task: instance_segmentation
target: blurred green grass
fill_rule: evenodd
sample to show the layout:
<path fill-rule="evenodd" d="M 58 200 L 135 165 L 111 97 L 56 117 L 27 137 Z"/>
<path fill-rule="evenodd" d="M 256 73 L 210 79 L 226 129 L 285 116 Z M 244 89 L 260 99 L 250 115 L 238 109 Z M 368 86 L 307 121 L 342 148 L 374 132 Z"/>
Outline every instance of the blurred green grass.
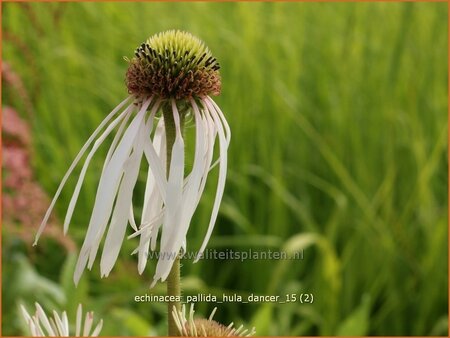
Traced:
<path fill-rule="evenodd" d="M 223 322 L 246 322 L 256 325 L 258 335 L 447 335 L 448 264 L 447 195 L 447 57 L 447 3 L 107 3 L 3 3 L 3 59 L 20 75 L 32 99 L 33 161 L 37 181 L 52 195 L 69 164 L 97 124 L 127 95 L 124 83 L 126 64 L 122 56 L 130 56 L 137 45 L 156 32 L 174 28 L 187 30 L 203 39 L 220 62 L 224 90 L 216 100 L 228 118 L 233 134 L 229 157 L 229 171 L 226 192 L 209 248 L 244 250 L 250 248 L 295 251 L 305 248 L 304 261 L 215 261 L 185 262 L 182 271 L 187 294 L 201 292 L 229 292 L 265 294 L 314 293 L 315 304 L 221 304 L 216 318 Z M 82 286 L 76 292 L 70 281 L 73 257 L 48 244 L 32 249 L 14 245 L 16 239 L 4 232 L 3 269 L 11 273 L 3 277 L 3 316 L 3 334 L 19 334 L 16 303 L 20 298 L 32 303 L 26 286 L 15 292 L 16 266 L 28 266 L 64 290 L 67 305 L 82 301 L 105 319 L 104 335 L 131 335 L 164 334 L 164 305 L 134 302 L 134 295 L 146 293 L 153 273 L 151 269 L 139 277 L 131 251 L 137 243 L 129 241 L 122 250 L 121 258 L 108 279 L 100 280 L 97 268 L 85 273 Z M 105 146 L 90 167 L 69 233 L 80 246 L 95 194 Z M 188 249 L 196 250 L 202 241 L 215 192 L 212 183 L 204 194 L 188 235 Z M 26 106 L 15 90 L 3 90 L 3 104 L 14 106 L 25 114 Z M 61 195 L 56 211 L 62 219 L 76 181 L 72 179 Z M 209 314 L 212 304 L 198 304 L 197 313 Z M 144 177 L 136 191 L 135 205 L 139 205 Z M 17 258 L 20 252 L 26 253 L 28 259 Z"/>

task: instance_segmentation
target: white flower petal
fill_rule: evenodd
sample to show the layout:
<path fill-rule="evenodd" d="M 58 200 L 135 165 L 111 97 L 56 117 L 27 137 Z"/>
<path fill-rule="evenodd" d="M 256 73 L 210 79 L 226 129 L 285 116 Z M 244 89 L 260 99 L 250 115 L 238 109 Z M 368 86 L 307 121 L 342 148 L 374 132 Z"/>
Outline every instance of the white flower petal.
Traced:
<path fill-rule="evenodd" d="M 130 206 L 128 220 L 130 224 L 130 225 L 133 229 L 133 230 L 137 231 L 138 230 L 137 225 L 135 221 L 133 206 L 133 204 L 131 200 Z"/>
<path fill-rule="evenodd" d="M 134 104 L 129 107 L 130 109 L 130 113 L 126 115 L 124 119 L 122 121 L 114 137 L 109 149 L 105 158 L 104 163 L 102 170 L 103 173 L 105 169 L 111 158 L 113 153 L 116 148 L 118 143 L 122 136 L 130 118 L 132 114 L 131 113 L 133 110 L 135 105 Z"/>
<path fill-rule="evenodd" d="M 80 336 L 82 317 L 82 306 L 81 302 L 78 306 L 77 310 L 76 319 L 76 334 L 75 334 L 77 337 Z"/>
<path fill-rule="evenodd" d="M 100 124 L 89 138 L 82 148 L 79 152 L 67 171 L 62 180 L 44 217 L 41 223 L 35 238 L 33 245 L 36 245 L 47 223 L 52 211 L 55 204 L 67 180 L 75 167 L 88 148 L 92 142 L 103 128 L 114 116 L 130 99 L 132 97 L 130 96 L 119 104 Z"/>
<path fill-rule="evenodd" d="M 175 306 L 174 306 L 172 310 L 172 316 L 178 329 L 181 334 L 182 332 L 182 325 Z"/>
<path fill-rule="evenodd" d="M 215 103 L 209 96 L 205 98 L 203 102 L 208 105 L 208 109 L 211 111 L 215 111 L 220 118 L 225 130 L 225 136 L 227 144 L 227 149 L 229 145 L 231 140 L 231 131 L 229 127 L 228 123 L 225 118 L 224 115 L 216 103 Z M 219 159 L 218 159 L 210 166 L 209 170 L 211 170 L 219 163 Z"/>
<path fill-rule="evenodd" d="M 109 218 L 122 173 L 124 164 L 127 159 L 133 143 L 151 100 L 149 97 L 143 104 L 140 110 L 125 132 L 100 179 L 93 210 L 85 239 L 79 255 L 74 276 L 74 282 L 77 284 L 86 265 L 89 254 L 90 256 L 89 266 L 92 266 L 99 245 Z"/>
<path fill-rule="evenodd" d="M 194 208 L 195 209 L 198 205 L 204 190 L 209 172 L 211 169 L 211 164 L 213 157 L 214 146 L 217 133 L 214 123 L 207 110 L 204 110 L 202 118 L 203 124 L 205 128 L 204 131 L 205 134 L 202 153 L 204 153 L 202 157 L 202 174 L 200 186 L 197 193 L 196 202 Z"/>
<path fill-rule="evenodd" d="M 113 121 L 99 138 L 95 142 L 93 147 L 89 153 L 85 161 L 80 174 L 75 188 L 67 210 L 65 219 L 64 224 L 64 233 L 67 233 L 68 228 L 76 203 L 78 199 L 81 187 L 84 180 L 85 175 L 91 160 L 93 156 L 97 150 L 107 137 L 117 125 L 119 123 L 131 115 L 132 107 L 129 107 Z"/>
<path fill-rule="evenodd" d="M 144 144 L 144 152 L 150 167 L 157 186 L 160 192 L 162 200 L 163 199 L 164 203 L 166 199 L 167 181 L 165 173 L 165 165 L 163 168 L 163 163 L 160 158 L 152 142 L 149 141 Z"/>
<path fill-rule="evenodd" d="M 137 232 L 140 234 L 140 242 L 139 246 L 133 253 L 139 252 L 139 256 L 138 267 L 139 272 L 141 275 L 148 259 L 149 246 L 157 238 L 158 230 L 162 224 L 164 217 L 164 213 L 162 213 L 155 218 L 153 222 L 149 223 L 149 226 L 145 226 L 145 228 L 141 229 L 142 233 Z M 155 249 L 152 245 L 152 251 Z"/>
<path fill-rule="evenodd" d="M 56 311 L 53 311 L 53 316 L 58 329 L 58 336 L 68 336 L 68 333 L 67 335 L 65 334 L 66 330 L 65 331 L 64 325 L 60 317 Z"/>
<path fill-rule="evenodd" d="M 97 337 L 99 334 L 103 326 L 103 320 L 100 320 L 96 327 L 95 328 L 91 335 L 93 337 Z"/>
<path fill-rule="evenodd" d="M 58 329 L 54 319 L 51 317 L 50 316 L 49 320 L 52 328 L 54 332 L 58 334 Z"/>
<path fill-rule="evenodd" d="M 20 305 L 21 310 L 24 317 L 27 323 L 32 320 L 31 316 L 29 314 L 26 309 L 23 305 Z"/>
<path fill-rule="evenodd" d="M 41 336 L 41 337 L 45 336 L 45 335 L 40 325 L 39 320 L 37 316 L 33 316 L 32 318 L 35 334 L 37 336 Z"/>
<path fill-rule="evenodd" d="M 62 319 L 63 325 L 65 332 L 63 333 L 67 336 L 69 336 L 69 326 L 68 319 L 66 311 L 63 311 L 62 315 Z"/>
<path fill-rule="evenodd" d="M 89 336 L 90 331 L 93 323 L 93 313 L 91 312 L 87 312 L 85 318 L 83 333 L 83 336 Z"/>
<path fill-rule="evenodd" d="M 38 317 L 42 323 L 45 329 L 46 329 L 49 336 L 55 336 L 56 334 L 53 330 L 47 317 L 44 311 L 41 306 L 37 303 L 35 303 L 36 308 Z"/>
<path fill-rule="evenodd" d="M 179 248 L 174 252 L 166 250 L 174 239 L 170 237 L 174 232 L 180 223 L 181 215 L 182 192 L 183 188 L 184 170 L 184 142 L 181 133 L 180 120 L 179 113 L 174 100 L 172 100 L 172 108 L 176 131 L 176 135 L 172 150 L 165 205 L 166 210 L 161 238 L 161 252 L 165 253 L 164 257 L 160 256 L 157 265 L 154 280 L 160 279 L 165 280 L 169 273 Z"/>
<path fill-rule="evenodd" d="M 194 312 L 195 314 L 194 307 L 194 303 L 191 303 L 189 314 L 189 321 L 190 335 L 194 337 L 198 336 L 197 335 L 196 326 L 194 322 Z"/>
<path fill-rule="evenodd" d="M 26 323 L 27 324 L 32 336 L 39 336 L 38 330 L 36 327 L 35 321 L 38 318 L 30 316 L 29 314 L 23 305 L 20 305 L 21 310 Z"/>
<path fill-rule="evenodd" d="M 117 194 L 118 188 L 121 181 L 121 178 L 124 172 L 124 168 L 129 164 L 130 158 L 123 157 L 130 153 L 139 129 L 133 131 L 133 135 L 131 139 L 127 140 L 126 152 L 119 153 L 122 158 L 114 163 L 113 160 L 111 161 L 112 167 L 108 166 L 109 170 L 115 174 L 119 173 L 118 179 L 114 188 L 114 196 Z M 88 268 L 91 269 L 93 264 L 101 241 L 109 219 L 114 203 L 114 198 L 110 202 L 108 211 L 109 211 L 108 217 L 105 219 L 106 223 L 103 223 L 100 229 L 94 239 L 90 249 L 89 258 Z M 153 105 L 150 115 L 153 115 L 158 108 L 159 101 Z M 142 112 L 144 117 L 140 123 L 140 124 L 144 123 L 147 108 L 139 111 Z M 102 174 L 102 176 L 108 177 L 108 173 Z M 118 148 L 123 146 L 122 140 Z M 113 156 L 117 155 L 116 151 Z M 127 133 L 130 128 L 128 128 L 126 132 Z M 119 169 L 115 167 L 119 165 Z M 95 204 L 94 206 L 94 212 L 95 210 Z"/>
<path fill-rule="evenodd" d="M 159 189 L 157 189 L 153 170 L 149 165 L 147 178 L 141 222 L 144 224 L 149 223 L 152 218 L 160 213 L 163 201 L 161 197 Z M 148 255 L 150 243 L 152 236 L 156 239 L 159 227 L 162 222 L 162 217 L 157 226 L 145 227 L 141 226 L 142 232 L 138 249 L 139 254 L 138 257 L 138 270 L 140 274 L 142 274 L 148 260 Z M 165 176 L 165 168 L 166 164 L 165 157 L 165 134 L 164 119 L 161 117 L 157 125 L 153 139 L 153 143 L 149 138 L 144 142 L 152 142 L 158 156 L 161 161 L 163 170 Z"/>
<path fill-rule="evenodd" d="M 136 237 L 140 235 L 142 236 L 145 232 L 150 232 L 150 231 L 153 227 L 159 223 L 163 223 L 162 222 L 164 218 L 164 209 L 162 209 L 153 219 L 145 223 L 141 224 L 140 229 L 136 231 L 132 234 L 128 236 L 128 240 Z M 149 240 L 151 234 L 147 234 L 147 240 Z"/>
<path fill-rule="evenodd" d="M 149 125 L 142 124 L 140 128 L 133 147 L 133 151 L 131 155 L 129 164 L 124 173 L 122 181 L 120 186 L 116 203 L 113 213 L 111 223 L 106 238 L 100 264 L 102 276 L 108 276 L 117 259 L 125 234 L 129 212 L 132 205 L 132 194 L 138 177 L 141 160 L 143 153 L 143 143 L 147 134 L 148 136 L 152 127 L 152 123 Z M 153 115 L 149 118 L 153 119 Z"/>
<path fill-rule="evenodd" d="M 230 144 L 231 138 L 231 131 L 228 123 L 223 113 L 218 105 L 208 96 L 205 100 L 206 101 L 210 103 L 218 114 L 220 118 L 225 130 L 226 140 L 228 145 Z"/>
<path fill-rule="evenodd" d="M 217 129 L 215 126 L 214 120 L 211 117 L 207 109 L 203 110 L 204 115 L 203 119 L 204 119 L 206 127 L 206 131 L 207 137 L 205 141 L 207 142 L 206 148 L 206 152 L 204 160 L 204 167 L 203 169 L 204 173 L 198 195 L 197 205 L 198 204 L 203 193 L 206 183 L 209 172 L 214 166 L 210 166 L 213 159 L 215 142 L 217 134 Z"/>
<path fill-rule="evenodd" d="M 35 337 L 41 336 L 39 332 L 38 334 L 38 330 L 35 325 L 32 319 L 29 324 L 32 337 L 33 336 L 37 336 Z"/>
<path fill-rule="evenodd" d="M 204 158 L 206 150 L 204 149 L 205 143 L 205 127 L 199 110 L 194 100 L 191 100 L 191 104 L 194 111 L 196 130 L 196 136 L 195 151 L 193 167 L 189 180 L 186 185 L 182 195 L 181 208 L 180 207 L 181 216 L 178 222 L 171 227 L 165 230 L 170 240 L 167 245 L 162 246 L 162 252 L 177 253 L 179 252 L 181 247 L 185 252 L 186 248 L 186 242 L 185 240 L 189 225 L 197 205 L 198 193 L 204 172 L 203 158 Z"/>
<path fill-rule="evenodd" d="M 219 175 L 217 188 L 215 200 L 210 221 L 205 237 L 200 249 L 197 257 L 194 262 L 194 263 L 198 261 L 202 255 L 211 235 L 218 213 L 221 200 L 223 195 L 225 184 L 227 168 L 227 149 L 228 145 L 225 136 L 222 124 L 218 115 L 216 111 L 212 109 L 208 109 L 210 114 L 214 121 L 218 132 L 219 140 L 220 155 L 219 160 Z M 212 108 L 210 104 L 206 99 L 204 102 L 208 108 Z"/>
<path fill-rule="evenodd" d="M 194 110 L 196 130 L 196 137 L 194 161 L 188 184 L 186 186 L 185 193 L 183 197 L 183 202 L 186 204 L 182 207 L 185 212 L 184 217 L 188 217 L 189 221 L 193 214 L 197 205 L 198 191 L 199 191 L 202 179 L 207 172 L 207 169 L 205 174 L 204 166 L 205 168 L 204 162 L 207 155 L 208 135 L 208 129 L 205 124 L 205 121 L 202 117 L 197 105 L 194 100 L 191 100 L 191 104 Z"/>
<path fill-rule="evenodd" d="M 146 215 L 149 204 L 150 197 L 155 187 L 155 181 L 154 174 L 152 171 L 153 169 L 149 166 L 148 168 L 146 186 L 144 196 L 144 201 L 142 213 L 142 217 L 144 220 L 144 215 Z M 152 142 L 155 150 L 159 158 L 161 154 L 162 141 L 165 140 L 165 136 L 164 119 L 160 118 L 156 127 L 153 139 L 153 141 L 145 140 L 149 142 Z M 165 160 L 162 167 L 165 172 Z"/>
<path fill-rule="evenodd" d="M 31 317 L 23 306 L 21 305 L 22 314 L 29 327 L 32 336 L 46 336 L 46 333 L 42 329 L 40 323 L 42 323 L 49 336 L 70 336 L 69 327 L 69 323 L 66 311 L 63 311 L 60 316 L 56 311 L 53 311 L 53 317 L 47 316 L 41 306 L 37 303 L 35 303 L 36 309 L 36 314 Z M 76 316 L 76 327 L 75 336 L 80 336 L 80 330 L 82 323 L 82 307 L 79 303 Z M 90 328 L 92 327 L 92 323 L 89 323 L 89 315 L 92 320 L 93 318 L 93 312 L 90 312 L 87 317 L 87 321 L 85 323 L 85 331 L 84 336 L 89 335 Z M 101 329 L 103 323 L 101 320 L 92 334 L 94 336 L 98 335 Z M 88 330 L 86 332 L 86 325 L 88 326 Z"/>

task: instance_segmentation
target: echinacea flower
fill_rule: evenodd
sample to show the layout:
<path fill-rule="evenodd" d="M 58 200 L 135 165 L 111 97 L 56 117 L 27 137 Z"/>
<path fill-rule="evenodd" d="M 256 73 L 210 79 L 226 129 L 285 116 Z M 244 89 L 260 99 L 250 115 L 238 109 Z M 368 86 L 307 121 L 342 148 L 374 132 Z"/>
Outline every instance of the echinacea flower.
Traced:
<path fill-rule="evenodd" d="M 254 326 L 250 331 L 241 325 L 237 328 L 235 327 L 233 322 L 226 326 L 219 323 L 213 320 L 213 317 L 218 307 L 214 308 L 208 319 L 200 318 L 194 319 L 194 305 L 192 302 L 191 304 L 189 312 L 186 316 L 186 308 L 185 304 L 182 305 L 182 309 L 178 311 L 173 307 L 172 314 L 179 331 L 179 336 L 194 337 L 246 337 L 253 336 L 256 332 Z"/>
<path fill-rule="evenodd" d="M 179 31 L 168 31 L 153 36 L 140 46 L 131 60 L 126 75 L 126 83 L 130 96 L 122 102 L 104 119 L 79 152 L 63 179 L 37 233 L 36 243 L 46 224 L 63 187 L 76 165 L 91 145 L 96 140 L 86 158 L 65 217 L 64 231 L 67 232 L 86 172 L 93 155 L 111 132 L 118 126 L 116 133 L 106 157 L 98 186 L 94 205 L 84 242 L 81 249 L 74 274 L 74 282 L 78 282 L 86 266 L 91 269 L 103 238 L 106 232 L 100 263 L 101 276 L 108 276 L 116 261 L 129 224 L 135 231 L 133 236 L 140 236 L 140 243 L 137 249 L 139 274 L 145 269 L 149 250 L 155 250 L 158 235 L 160 231 L 160 252 L 153 283 L 165 280 L 179 252 L 186 249 L 186 235 L 192 218 L 204 190 L 209 171 L 218 163 L 219 171 L 216 195 L 209 224 L 197 258 L 200 258 L 211 235 L 217 216 L 224 189 L 227 166 L 227 150 L 230 140 L 230 129 L 220 108 L 210 97 L 220 93 L 221 86 L 218 63 L 202 41 L 188 33 Z M 132 201 L 133 192 L 143 157 L 147 161 L 148 170 L 141 223 L 139 230 L 134 220 Z M 185 149 L 183 135 L 184 120 L 192 115 L 195 126 L 195 149 L 192 170 L 185 176 Z M 219 141 L 219 157 L 213 164 L 213 155 L 216 137 Z"/>
<path fill-rule="evenodd" d="M 23 305 L 21 305 L 22 313 L 27 325 L 28 325 L 31 336 L 74 336 L 73 332 L 70 334 L 68 317 L 65 311 L 60 315 L 55 311 L 53 311 L 53 317 L 46 315 L 39 303 L 35 303 L 36 311 L 34 315 L 29 314 Z M 103 325 L 103 320 L 100 320 L 93 330 L 92 330 L 94 319 L 94 312 L 87 312 L 83 323 L 82 305 L 80 303 L 77 310 L 75 329 L 75 336 L 88 336 L 95 337 L 99 335 Z"/>

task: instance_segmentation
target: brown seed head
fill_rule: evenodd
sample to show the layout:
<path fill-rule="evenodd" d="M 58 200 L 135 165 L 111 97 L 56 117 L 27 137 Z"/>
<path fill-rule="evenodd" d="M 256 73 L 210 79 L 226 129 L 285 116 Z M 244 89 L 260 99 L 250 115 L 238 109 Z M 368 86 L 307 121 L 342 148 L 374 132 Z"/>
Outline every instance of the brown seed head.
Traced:
<path fill-rule="evenodd" d="M 219 72 L 220 66 L 209 50 L 202 41 L 191 34 L 186 32 L 171 30 L 153 36 L 135 50 L 135 55 L 129 62 L 129 67 L 126 74 L 126 83 L 129 93 L 138 96 L 144 95 L 149 96 L 154 95 L 163 99 L 173 98 L 177 100 L 195 97 L 203 97 L 207 95 L 220 95 L 221 81 Z"/>

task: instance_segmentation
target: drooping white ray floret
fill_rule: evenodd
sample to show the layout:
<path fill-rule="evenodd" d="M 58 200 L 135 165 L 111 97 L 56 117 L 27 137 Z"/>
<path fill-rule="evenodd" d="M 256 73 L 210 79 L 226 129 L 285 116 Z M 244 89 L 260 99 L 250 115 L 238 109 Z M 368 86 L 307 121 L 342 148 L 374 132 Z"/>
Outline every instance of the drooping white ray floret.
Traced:
<path fill-rule="evenodd" d="M 86 265 L 91 268 L 97 253 L 102 238 L 105 231 L 113 209 L 114 202 L 122 177 L 125 167 L 126 161 L 128 160 L 140 128 L 145 124 L 145 117 L 151 98 L 148 98 L 142 105 L 139 111 L 131 123 L 128 127 L 113 153 L 100 178 L 93 210 L 87 232 L 77 263 L 74 276 L 75 283 L 77 283 Z M 152 109 L 151 116 L 155 113 L 158 108 L 158 103 L 155 103 Z M 126 210 L 128 213 L 129 205 L 128 203 Z M 122 207 L 117 204 L 118 208 Z"/>
<path fill-rule="evenodd" d="M 203 253 L 211 235 L 218 213 L 221 200 L 223 195 L 225 184 L 227 168 L 227 150 L 231 134 L 227 123 L 225 119 L 221 119 L 220 115 L 223 115 L 217 105 L 214 107 L 212 99 L 207 98 L 203 101 L 207 108 L 205 111 L 208 111 L 213 120 L 218 132 L 220 153 L 219 158 L 219 175 L 216 195 L 211 218 L 206 235 L 195 261 L 196 262 L 200 259 Z M 226 135 L 224 131 L 224 125 L 227 131 Z"/>
<path fill-rule="evenodd" d="M 54 206 L 62 190 L 70 175 L 82 157 L 93 141 L 104 127 L 117 113 L 131 98 L 131 96 L 120 103 L 100 124 L 94 132 L 89 138 L 77 155 L 75 159 L 64 176 L 47 211 L 43 219 L 36 235 L 35 240 L 33 245 L 36 245 L 38 240 L 44 229 L 48 221 Z"/>
<path fill-rule="evenodd" d="M 152 251 L 155 250 L 158 232 L 163 220 L 163 214 L 162 210 L 163 206 L 163 201 L 160 190 L 156 187 L 156 181 L 152 172 L 154 169 L 148 166 L 148 172 L 141 220 L 143 231 L 140 237 L 138 260 L 138 270 L 140 274 L 142 274 L 148 260 L 148 254 L 150 246 Z M 161 118 L 156 129 L 153 140 L 153 144 L 157 155 L 162 165 L 164 177 L 165 177 L 166 159 L 166 139 L 163 116 Z M 154 215 L 161 215 L 154 220 L 153 219 Z"/>

